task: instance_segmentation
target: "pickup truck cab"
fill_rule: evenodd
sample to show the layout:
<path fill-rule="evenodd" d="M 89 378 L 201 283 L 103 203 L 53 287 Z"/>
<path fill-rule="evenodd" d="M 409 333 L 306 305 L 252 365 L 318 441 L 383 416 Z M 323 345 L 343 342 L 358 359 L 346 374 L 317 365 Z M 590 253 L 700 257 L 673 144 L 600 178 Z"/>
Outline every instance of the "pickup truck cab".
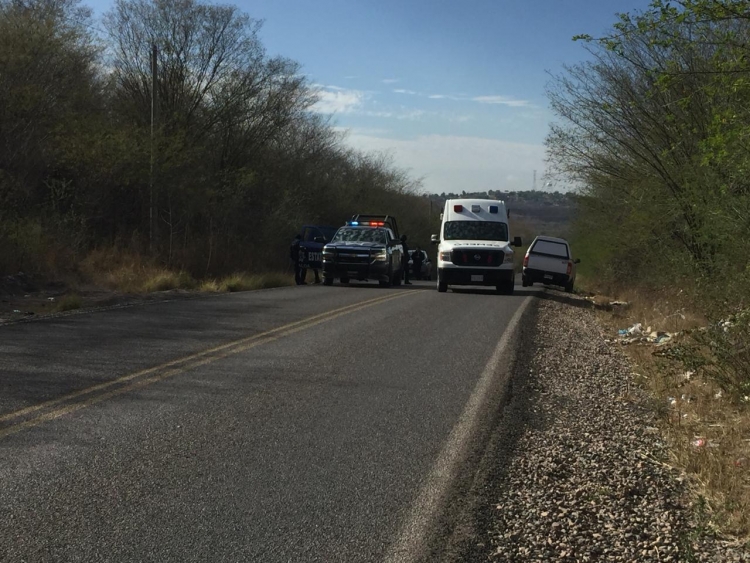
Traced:
<path fill-rule="evenodd" d="M 397 224 L 395 218 L 388 216 L 368 216 L 356 215 L 335 233 L 330 242 L 323 247 L 322 255 L 323 273 L 323 285 L 332 285 L 334 280 L 338 278 L 340 282 L 346 284 L 352 279 L 363 281 L 377 280 L 381 286 L 400 285 L 403 277 L 403 246 L 399 240 Z"/>
<path fill-rule="evenodd" d="M 303 225 L 302 230 L 298 261 L 301 268 L 310 269 L 322 269 L 322 250 L 325 244 L 331 241 L 337 230 L 335 227 L 320 225 Z"/>
<path fill-rule="evenodd" d="M 432 236 L 432 244 L 438 244 L 437 281 L 437 291 L 446 292 L 449 285 L 471 285 L 494 286 L 498 293 L 512 294 L 514 289 L 514 252 L 510 246 L 521 246 L 521 240 L 518 236 L 511 242 L 508 220 L 508 213 L 503 201 L 476 199 L 454 199 L 445 201 L 440 234 Z"/>
<path fill-rule="evenodd" d="M 537 283 L 541 283 L 560 286 L 564 287 L 566 292 L 573 292 L 576 275 L 576 264 L 580 263 L 579 259 L 573 259 L 570 251 L 570 247 L 566 239 L 544 236 L 537 236 L 529 248 L 524 258 L 522 276 L 522 286 L 527 287 Z"/>

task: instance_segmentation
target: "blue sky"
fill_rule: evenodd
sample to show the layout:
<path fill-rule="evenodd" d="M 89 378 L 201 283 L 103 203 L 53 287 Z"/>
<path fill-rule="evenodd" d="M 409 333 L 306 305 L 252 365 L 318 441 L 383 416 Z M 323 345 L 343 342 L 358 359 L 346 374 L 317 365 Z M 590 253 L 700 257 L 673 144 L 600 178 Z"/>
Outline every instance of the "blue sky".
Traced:
<path fill-rule="evenodd" d="M 616 13 L 647 8 L 648 0 L 267 0 L 240 0 L 234 3 L 254 18 L 266 20 L 260 34 L 270 55 L 283 55 L 300 62 L 311 83 L 319 85 L 321 98 L 314 110 L 331 116 L 336 127 L 346 134 L 346 142 L 359 149 L 390 152 L 396 164 L 409 170 L 413 176 L 422 178 L 427 192 L 532 189 L 534 169 L 539 189 L 544 185 L 544 142 L 551 116 L 545 94 L 548 72 L 558 73 L 564 65 L 578 62 L 587 56 L 582 44 L 571 41 L 576 33 L 602 34 L 616 21 Z M 91 2 L 98 13 L 109 8 L 106 0 Z"/>

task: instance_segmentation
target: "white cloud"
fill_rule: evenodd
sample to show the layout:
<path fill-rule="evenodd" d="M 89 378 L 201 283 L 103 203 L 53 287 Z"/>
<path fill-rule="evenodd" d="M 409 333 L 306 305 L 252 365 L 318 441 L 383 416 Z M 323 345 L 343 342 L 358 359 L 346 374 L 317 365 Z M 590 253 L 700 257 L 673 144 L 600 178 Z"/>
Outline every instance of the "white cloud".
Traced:
<path fill-rule="evenodd" d="M 511 98 L 503 96 L 498 96 L 494 95 L 492 96 L 479 96 L 471 98 L 471 100 L 477 102 L 487 104 L 495 104 L 506 105 L 512 107 L 524 107 L 529 105 L 529 102 L 525 100 L 518 100 Z"/>
<path fill-rule="evenodd" d="M 393 91 L 394 93 L 403 94 L 414 95 L 418 95 L 418 92 L 412 90 L 402 89 L 394 89 Z"/>
<path fill-rule="evenodd" d="M 484 138 L 437 135 L 428 135 L 406 140 L 389 138 L 352 132 L 346 142 L 357 148 L 368 151 L 386 151 L 392 154 L 397 165 L 409 169 L 414 177 L 423 177 L 425 191 L 432 192 L 482 191 L 492 189 L 519 190 L 532 189 L 533 171 L 537 169 L 539 178 L 543 175 L 545 150 L 543 144 L 524 144 Z"/>
<path fill-rule="evenodd" d="M 312 107 L 314 112 L 326 114 L 333 114 L 352 113 L 361 107 L 365 100 L 366 96 L 364 92 L 357 90 L 346 89 L 334 86 L 319 86 L 319 90 L 317 94 L 318 100 Z"/>
<path fill-rule="evenodd" d="M 433 94 L 428 96 L 428 99 L 438 100 L 445 99 L 456 101 L 471 101 L 486 104 L 505 105 L 511 107 L 531 107 L 529 102 L 525 100 L 518 100 L 510 97 L 494 95 L 492 96 L 468 96 L 464 94 L 456 95 Z"/>
<path fill-rule="evenodd" d="M 397 114 L 395 117 L 402 120 L 415 120 L 420 118 L 429 113 L 423 110 L 411 110 L 404 113 Z"/>
<path fill-rule="evenodd" d="M 388 79 L 384 79 L 381 81 L 385 84 L 392 84 L 396 83 L 400 81 L 400 79 L 394 78 L 386 78 Z"/>

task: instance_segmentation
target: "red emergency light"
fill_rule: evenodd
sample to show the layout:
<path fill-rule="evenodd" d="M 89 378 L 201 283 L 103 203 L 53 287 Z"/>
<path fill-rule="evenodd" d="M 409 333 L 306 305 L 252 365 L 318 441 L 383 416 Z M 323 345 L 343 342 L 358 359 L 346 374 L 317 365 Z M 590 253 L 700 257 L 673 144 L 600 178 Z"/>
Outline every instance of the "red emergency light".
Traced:
<path fill-rule="evenodd" d="M 454 205 L 454 212 L 459 213 L 461 213 L 463 210 L 463 206 L 459 204 L 460 205 Z"/>

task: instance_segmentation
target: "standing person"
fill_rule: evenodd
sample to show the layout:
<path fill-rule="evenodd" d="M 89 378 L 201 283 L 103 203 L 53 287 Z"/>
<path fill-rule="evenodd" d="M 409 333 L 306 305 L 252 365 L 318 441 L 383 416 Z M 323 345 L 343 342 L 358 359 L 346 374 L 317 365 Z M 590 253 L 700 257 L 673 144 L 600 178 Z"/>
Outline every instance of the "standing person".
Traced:
<path fill-rule="evenodd" d="M 307 283 L 304 280 L 306 271 L 300 266 L 299 253 L 300 255 L 301 234 L 296 234 L 290 248 L 290 258 L 294 266 L 295 282 L 298 285 L 303 285 Z"/>
<path fill-rule="evenodd" d="M 413 274 L 415 279 L 421 280 L 422 265 L 423 259 L 421 248 L 418 245 L 412 254 L 413 268 Z"/>
<path fill-rule="evenodd" d="M 407 237 L 405 234 L 400 237 L 403 249 L 402 260 L 402 267 L 404 274 L 404 283 L 408 285 L 412 285 L 409 279 L 409 266 L 408 262 L 409 258 L 407 241 Z"/>

